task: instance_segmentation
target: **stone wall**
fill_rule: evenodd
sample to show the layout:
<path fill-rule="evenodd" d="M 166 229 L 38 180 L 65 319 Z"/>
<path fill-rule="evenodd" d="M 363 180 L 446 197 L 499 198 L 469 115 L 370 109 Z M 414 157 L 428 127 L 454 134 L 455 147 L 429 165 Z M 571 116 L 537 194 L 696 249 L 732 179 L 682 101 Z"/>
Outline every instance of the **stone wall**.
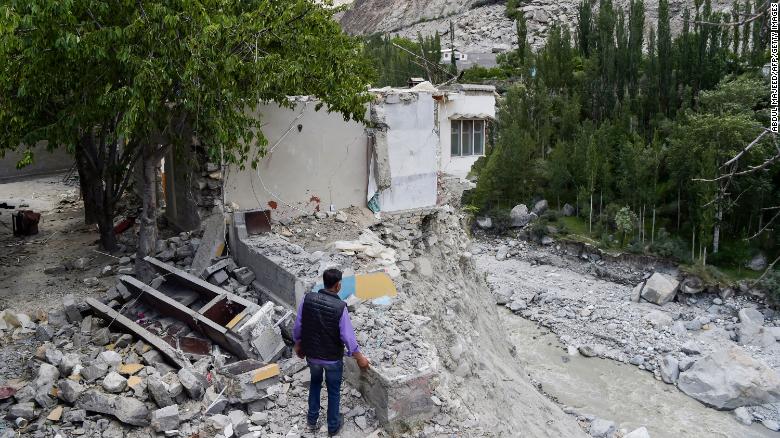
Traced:
<path fill-rule="evenodd" d="M 169 152 L 165 159 L 164 170 L 164 180 L 166 204 L 165 217 L 174 228 L 183 231 L 199 229 L 202 220 L 209 216 L 213 212 L 223 211 L 222 198 L 222 173 L 219 165 L 209 161 L 204 148 L 200 146 L 192 146 L 188 154 L 173 150 Z"/>

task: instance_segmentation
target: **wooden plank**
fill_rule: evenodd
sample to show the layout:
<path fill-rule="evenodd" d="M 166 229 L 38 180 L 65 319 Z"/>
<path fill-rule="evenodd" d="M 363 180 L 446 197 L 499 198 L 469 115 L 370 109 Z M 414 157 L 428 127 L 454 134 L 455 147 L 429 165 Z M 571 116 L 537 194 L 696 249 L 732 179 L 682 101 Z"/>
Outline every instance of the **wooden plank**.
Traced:
<path fill-rule="evenodd" d="M 183 306 L 173 299 L 132 277 L 122 275 L 119 280 L 126 285 L 132 291 L 139 295 L 140 299 L 162 314 L 173 316 L 205 335 L 206 337 L 237 356 L 242 358 L 246 357 L 247 352 L 237 346 L 237 344 L 227 337 L 228 329 L 195 311 Z"/>
<path fill-rule="evenodd" d="M 272 363 L 254 371 L 252 379 L 252 383 L 257 383 L 261 381 L 266 380 L 272 377 L 278 376 L 280 373 L 280 366 L 276 363 Z"/>
<path fill-rule="evenodd" d="M 151 264 L 156 271 L 166 276 L 166 281 L 170 281 L 175 282 L 200 294 L 208 300 L 212 299 L 218 295 L 227 295 L 230 301 L 238 303 L 246 307 L 252 307 L 253 303 L 237 295 L 230 293 L 223 289 L 193 275 L 150 256 L 148 256 L 143 259 Z"/>
<path fill-rule="evenodd" d="M 141 339 L 155 348 L 173 365 L 179 368 L 187 367 L 191 365 L 186 359 L 180 358 L 172 348 L 168 344 L 158 337 L 128 318 L 96 300 L 92 298 L 86 298 L 87 304 L 100 316 L 109 321 L 110 321 Z"/>
<path fill-rule="evenodd" d="M 230 330 L 231 330 L 245 317 L 247 313 L 245 309 L 237 315 L 230 321 L 226 324 L 226 328 Z"/>

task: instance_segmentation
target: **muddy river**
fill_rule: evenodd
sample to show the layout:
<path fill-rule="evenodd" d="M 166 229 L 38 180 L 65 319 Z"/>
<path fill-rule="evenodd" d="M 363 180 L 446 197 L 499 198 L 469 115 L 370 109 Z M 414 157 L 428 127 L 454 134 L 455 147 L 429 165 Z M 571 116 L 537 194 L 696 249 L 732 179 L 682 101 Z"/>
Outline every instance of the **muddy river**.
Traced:
<path fill-rule="evenodd" d="M 710 409 L 679 391 L 675 386 L 666 384 L 655 379 L 652 374 L 633 366 L 606 359 L 569 356 L 555 335 L 533 322 L 511 314 L 508 310 L 502 315 L 511 340 L 516 347 L 518 360 L 532 378 L 541 383 L 544 391 L 582 414 L 589 414 L 616 422 L 617 428 L 623 428 L 629 431 L 644 425 L 652 438 L 709 437 L 745 438 L 762 437 L 777 438 L 780 434 L 770 431 L 758 423 L 748 427 L 737 422 L 732 413 Z"/>

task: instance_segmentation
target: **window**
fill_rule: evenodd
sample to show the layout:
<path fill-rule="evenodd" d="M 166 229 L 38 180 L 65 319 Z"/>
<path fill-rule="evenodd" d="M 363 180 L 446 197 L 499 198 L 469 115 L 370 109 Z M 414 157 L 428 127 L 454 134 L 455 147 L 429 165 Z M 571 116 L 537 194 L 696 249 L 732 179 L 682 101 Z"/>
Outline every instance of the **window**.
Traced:
<path fill-rule="evenodd" d="M 486 124 L 486 120 L 451 120 L 451 156 L 477 156 L 484 155 Z"/>

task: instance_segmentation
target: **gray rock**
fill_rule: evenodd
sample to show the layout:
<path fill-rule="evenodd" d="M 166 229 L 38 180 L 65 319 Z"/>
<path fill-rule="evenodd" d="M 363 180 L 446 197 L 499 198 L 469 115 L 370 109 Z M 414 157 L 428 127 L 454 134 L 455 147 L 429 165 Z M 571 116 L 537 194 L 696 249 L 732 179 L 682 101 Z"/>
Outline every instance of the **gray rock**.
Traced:
<path fill-rule="evenodd" d="M 101 328 L 94 331 L 92 335 L 92 343 L 98 346 L 102 346 L 106 345 L 110 343 L 110 332 L 108 328 Z"/>
<path fill-rule="evenodd" d="M 738 312 L 739 322 L 744 323 L 752 324 L 760 326 L 764 324 L 764 315 L 760 312 L 754 308 L 743 308 Z"/>
<path fill-rule="evenodd" d="M 49 341 L 53 338 L 55 334 L 55 330 L 53 326 L 49 324 L 39 324 L 36 328 L 36 338 L 39 340 L 44 342 Z"/>
<path fill-rule="evenodd" d="M 68 294 L 63 297 L 63 303 L 64 311 L 66 315 L 68 322 L 73 324 L 77 324 L 81 322 L 82 316 L 76 304 L 74 296 L 72 294 Z"/>
<path fill-rule="evenodd" d="M 124 423 L 136 426 L 145 426 L 149 425 L 148 417 L 149 413 L 147 408 L 144 403 L 134 398 L 106 394 L 95 390 L 91 390 L 83 394 L 77 401 L 76 406 L 87 411 L 114 416 L 120 421 Z"/>
<path fill-rule="evenodd" d="M 512 209 L 510 213 L 511 223 L 512 227 L 523 227 L 527 225 L 535 218 L 529 213 L 528 208 L 525 204 L 519 204 Z"/>
<path fill-rule="evenodd" d="M 677 359 L 670 355 L 665 355 L 660 364 L 660 374 L 663 381 L 668 384 L 674 384 L 677 382 L 679 375 L 679 363 Z"/>
<path fill-rule="evenodd" d="M 39 367 L 38 373 L 34 384 L 36 388 L 46 387 L 50 387 L 56 382 L 60 375 L 59 370 L 54 366 L 50 364 L 46 363 L 42 363 Z"/>
<path fill-rule="evenodd" d="M 680 374 L 678 382 L 678 388 L 690 396 L 709 406 L 719 409 L 734 409 L 741 406 L 749 406 L 775 402 L 780 400 L 780 375 L 763 363 L 753 358 L 741 348 L 735 346 L 705 356 L 700 359 L 688 370 Z"/>
<path fill-rule="evenodd" d="M 162 432 L 177 429 L 180 423 L 180 421 L 178 405 L 172 405 L 151 412 L 150 421 L 152 429 L 158 432 Z"/>
<path fill-rule="evenodd" d="M 758 253 L 760 254 L 755 255 L 751 260 L 746 263 L 745 267 L 754 271 L 762 271 L 766 269 L 768 263 L 766 256 L 762 253 Z"/>
<path fill-rule="evenodd" d="M 762 425 L 768 429 L 774 431 L 780 431 L 780 422 L 779 424 L 776 420 L 766 419 L 762 421 Z"/>
<path fill-rule="evenodd" d="M 120 393 L 127 388 L 127 379 L 122 376 L 116 372 L 112 371 L 106 375 L 102 383 L 103 389 L 110 393 Z"/>
<path fill-rule="evenodd" d="M 695 362 L 695 360 L 691 358 L 687 357 L 683 357 L 679 362 L 679 368 L 680 372 L 682 372 L 686 371 L 691 368 L 691 367 Z"/>
<path fill-rule="evenodd" d="M 63 422 L 76 423 L 80 423 L 85 421 L 86 417 L 86 411 L 82 409 L 70 409 L 64 413 L 63 418 Z"/>
<path fill-rule="evenodd" d="M 245 286 L 251 284 L 255 279 L 255 274 L 247 267 L 242 267 L 233 271 L 233 275 L 239 283 Z"/>
<path fill-rule="evenodd" d="M 109 367 L 105 362 L 99 361 L 93 361 L 81 370 L 81 374 L 87 382 L 91 382 L 101 378 L 108 373 Z"/>
<path fill-rule="evenodd" d="M 533 207 L 532 211 L 535 215 L 540 216 L 546 212 L 548 208 L 548 203 L 547 201 L 543 199 L 535 203 L 534 207 Z"/>
<path fill-rule="evenodd" d="M 734 411 L 735 418 L 741 423 L 749 426 L 752 424 L 753 420 L 752 414 L 744 407 L 737 407 Z"/>
<path fill-rule="evenodd" d="M 155 376 L 149 376 L 147 379 L 147 389 L 153 400 L 161 407 L 165 407 L 175 404 L 173 398 L 169 392 L 168 386 L 162 381 L 159 375 Z"/>
<path fill-rule="evenodd" d="M 595 418 L 591 423 L 589 431 L 590 435 L 596 438 L 607 438 L 612 436 L 616 429 L 614 422 L 599 418 Z"/>
<path fill-rule="evenodd" d="M 645 426 L 638 428 L 623 436 L 625 437 L 622 438 L 650 438 L 650 435 Z"/>
<path fill-rule="evenodd" d="M 108 365 L 110 369 L 116 369 L 122 362 L 122 358 L 120 354 L 114 351 L 109 350 L 101 352 L 97 357 L 96 361 L 104 363 Z"/>
<path fill-rule="evenodd" d="M 69 379 L 63 379 L 58 382 L 58 397 L 67 403 L 72 404 L 79 398 L 84 391 L 85 387 L 77 382 Z"/>
<path fill-rule="evenodd" d="M 68 376 L 72 374 L 75 369 L 81 367 L 81 356 L 76 353 L 66 353 L 63 357 L 59 364 L 58 368 L 62 376 Z"/>
<path fill-rule="evenodd" d="M 56 367 L 59 366 L 63 358 L 63 353 L 59 350 L 55 348 L 51 347 L 52 348 L 47 348 L 44 354 L 44 359 L 50 364 Z"/>
<path fill-rule="evenodd" d="M 493 223 L 491 218 L 489 217 L 481 217 L 476 219 L 476 223 L 479 228 L 484 229 L 490 229 L 493 227 Z"/>
<path fill-rule="evenodd" d="M 197 400 L 202 399 L 205 392 L 206 384 L 205 378 L 193 370 L 186 368 L 181 368 L 177 374 L 180 381 L 190 398 Z"/>
<path fill-rule="evenodd" d="M 637 356 L 633 356 L 629 361 L 630 364 L 633 365 L 637 366 L 640 365 L 644 363 L 645 359 L 644 357 L 640 355 L 635 355 Z"/>
<path fill-rule="evenodd" d="M 24 402 L 22 403 L 18 403 L 10 407 L 7 415 L 13 419 L 22 418 L 26 420 L 31 420 L 37 417 L 35 410 L 35 405 L 31 402 Z"/>
<path fill-rule="evenodd" d="M 662 305 L 673 300 L 676 295 L 679 284 L 677 280 L 668 275 L 657 272 L 655 272 L 647 281 L 641 292 L 642 298 L 650 302 L 658 305 Z"/>
<path fill-rule="evenodd" d="M 575 212 L 575 208 L 571 205 L 567 203 L 562 207 L 561 214 L 566 217 L 574 216 Z"/>

